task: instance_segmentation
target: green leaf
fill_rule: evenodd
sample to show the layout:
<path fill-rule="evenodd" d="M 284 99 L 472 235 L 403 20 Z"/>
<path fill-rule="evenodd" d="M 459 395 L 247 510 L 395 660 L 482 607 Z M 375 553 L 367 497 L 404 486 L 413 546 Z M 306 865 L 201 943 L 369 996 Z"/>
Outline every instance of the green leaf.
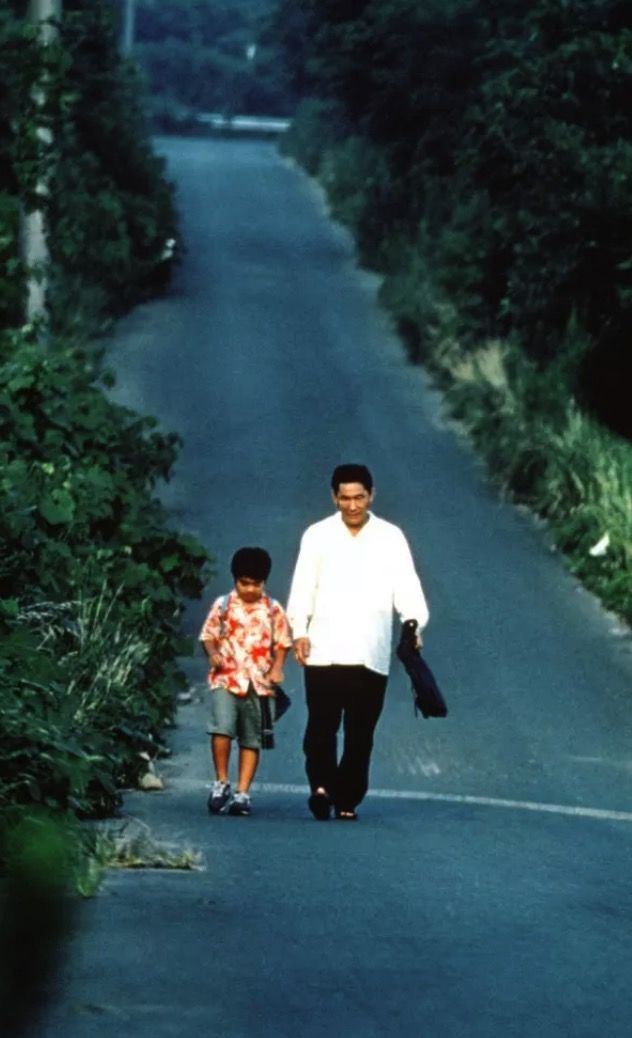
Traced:
<path fill-rule="evenodd" d="M 53 490 L 39 502 L 38 511 L 47 522 L 52 525 L 66 525 L 72 522 L 75 514 L 75 504 L 71 495 L 66 491 L 62 489 Z"/>

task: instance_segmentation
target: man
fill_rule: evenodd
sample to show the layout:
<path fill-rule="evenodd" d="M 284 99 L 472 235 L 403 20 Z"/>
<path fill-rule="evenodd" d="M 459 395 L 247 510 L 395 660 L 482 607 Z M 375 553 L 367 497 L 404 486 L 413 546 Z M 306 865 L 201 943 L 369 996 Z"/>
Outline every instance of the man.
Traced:
<path fill-rule="evenodd" d="M 398 613 L 401 620 L 416 619 L 419 632 L 428 621 L 428 608 L 407 541 L 399 528 L 375 516 L 369 509 L 374 496 L 372 475 L 364 465 L 347 464 L 336 467 L 330 483 L 337 513 L 308 527 L 302 538 L 291 586 L 287 612 L 293 631 L 295 658 L 304 669 L 308 716 L 303 746 L 311 794 L 307 803 L 316 820 L 329 820 L 332 807 L 338 820 L 356 820 L 356 808 L 366 794 L 374 731 L 383 706 L 390 660 L 393 610 Z M 341 760 L 337 761 L 337 733 L 342 721 L 344 729 L 344 745 Z"/>

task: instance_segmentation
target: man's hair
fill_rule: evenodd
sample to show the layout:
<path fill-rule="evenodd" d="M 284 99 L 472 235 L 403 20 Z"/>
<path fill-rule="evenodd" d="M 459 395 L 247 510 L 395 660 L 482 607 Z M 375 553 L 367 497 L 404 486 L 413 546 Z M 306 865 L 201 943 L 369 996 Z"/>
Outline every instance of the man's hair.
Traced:
<path fill-rule="evenodd" d="M 331 488 L 336 495 L 341 484 L 354 483 L 361 483 L 369 494 L 373 489 L 373 481 L 372 476 L 369 470 L 365 465 L 359 464 L 343 464 L 336 467 L 333 472 L 331 479 Z"/>
<path fill-rule="evenodd" d="M 272 564 L 270 556 L 265 549 L 258 547 L 244 547 L 237 550 L 231 559 L 231 571 L 234 579 L 236 580 L 242 577 L 258 581 L 265 581 L 270 573 Z"/>

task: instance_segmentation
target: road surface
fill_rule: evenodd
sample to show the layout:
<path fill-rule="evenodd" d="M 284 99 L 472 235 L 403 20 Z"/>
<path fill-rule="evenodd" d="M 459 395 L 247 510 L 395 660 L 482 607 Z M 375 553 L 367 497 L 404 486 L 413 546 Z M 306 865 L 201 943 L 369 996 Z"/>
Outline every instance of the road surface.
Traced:
<path fill-rule="evenodd" d="M 358 459 L 372 467 L 377 489 L 374 510 L 406 530 L 431 607 L 425 650 L 451 708 L 447 720 L 415 719 L 406 680 L 395 664 L 376 741 L 372 786 L 357 825 L 317 824 L 306 814 L 300 738 L 304 719 L 300 674 L 292 662 L 285 681 L 295 705 L 279 726 L 276 751 L 264 756 L 251 819 L 207 818 L 204 807 L 210 777 L 201 702 L 183 708 L 166 793 L 130 797 L 131 810 L 164 834 L 201 849 L 207 869 L 195 874 L 115 874 L 85 912 L 63 975 L 63 993 L 45 1029 L 45 1037 L 166 1036 L 221 1035 L 225 1038 L 400 1038 L 475 1038 L 628 1035 L 631 1016 L 632 890 L 628 865 L 632 848 L 632 647 L 630 638 L 564 570 L 537 523 L 499 499 L 476 460 L 442 416 L 440 401 L 421 370 L 411 367 L 376 299 L 377 278 L 358 270 L 347 234 L 328 220 L 320 192 L 268 142 L 160 139 L 179 193 L 187 253 L 168 296 L 139 308 L 118 325 L 110 347 L 121 401 L 155 415 L 185 440 L 175 479 L 163 493 L 177 524 L 198 536 L 216 554 L 218 574 L 206 597 L 228 590 L 230 554 L 242 544 L 264 544 L 275 559 L 269 590 L 284 600 L 302 528 L 331 511 L 327 480 L 335 463 Z M 192 605 L 186 624 L 196 634 L 207 602 Z M 200 656 L 189 667 L 193 686 L 204 682 Z"/>

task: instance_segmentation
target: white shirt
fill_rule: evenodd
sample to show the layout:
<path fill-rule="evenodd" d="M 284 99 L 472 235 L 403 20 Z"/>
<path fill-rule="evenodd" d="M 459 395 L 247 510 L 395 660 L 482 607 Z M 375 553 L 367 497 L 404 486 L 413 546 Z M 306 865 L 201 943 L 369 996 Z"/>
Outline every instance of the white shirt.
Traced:
<path fill-rule="evenodd" d="M 307 636 L 311 643 L 309 665 L 362 665 L 381 674 L 387 674 L 390 662 L 393 610 L 397 612 L 401 620 L 415 619 L 423 629 L 429 616 L 427 604 L 406 538 L 398 527 L 369 513 L 368 520 L 356 535 L 350 533 L 339 512 L 308 527 L 303 536 L 293 577 L 287 609 L 294 639 Z"/>

